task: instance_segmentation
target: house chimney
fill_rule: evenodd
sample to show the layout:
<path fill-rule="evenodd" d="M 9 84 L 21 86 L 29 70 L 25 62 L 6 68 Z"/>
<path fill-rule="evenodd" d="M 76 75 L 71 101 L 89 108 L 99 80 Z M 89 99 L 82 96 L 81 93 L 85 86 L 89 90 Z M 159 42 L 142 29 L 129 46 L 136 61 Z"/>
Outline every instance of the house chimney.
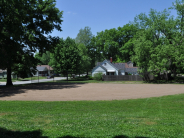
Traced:
<path fill-rule="evenodd" d="M 112 57 L 110 57 L 110 61 L 112 64 Z"/>

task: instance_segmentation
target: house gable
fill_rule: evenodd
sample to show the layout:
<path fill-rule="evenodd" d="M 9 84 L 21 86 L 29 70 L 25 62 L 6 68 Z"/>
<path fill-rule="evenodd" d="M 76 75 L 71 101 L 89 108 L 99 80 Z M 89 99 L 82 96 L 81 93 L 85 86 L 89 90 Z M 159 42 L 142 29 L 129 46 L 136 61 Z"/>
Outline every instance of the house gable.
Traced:
<path fill-rule="evenodd" d="M 108 60 L 104 60 L 101 64 L 101 66 L 102 66 L 108 70 L 106 71 L 110 71 L 113 70 L 118 71 L 118 70 L 114 65 L 113 67 L 113 63 L 112 65 Z"/>
<path fill-rule="evenodd" d="M 106 75 L 106 70 L 103 66 L 99 65 L 95 67 L 92 71 L 92 75 L 93 77 L 95 73 L 97 73 L 101 72 Z"/>

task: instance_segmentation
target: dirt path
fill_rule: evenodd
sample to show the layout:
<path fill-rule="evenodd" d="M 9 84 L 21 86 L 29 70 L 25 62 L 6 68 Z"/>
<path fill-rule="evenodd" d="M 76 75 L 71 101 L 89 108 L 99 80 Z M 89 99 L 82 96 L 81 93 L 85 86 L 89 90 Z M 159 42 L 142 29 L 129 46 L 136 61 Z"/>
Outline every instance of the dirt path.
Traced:
<path fill-rule="evenodd" d="M 157 97 L 167 95 L 171 95 L 184 93 L 184 85 L 166 84 L 101 84 L 90 83 L 88 84 L 71 84 L 51 83 L 47 83 L 45 84 L 34 84 L 27 86 L 18 86 L 11 88 L 6 88 L 0 89 L 0 100 L 11 100 L 32 101 L 63 101 L 84 100 L 111 100 L 132 99 L 142 98 L 153 97 Z"/>

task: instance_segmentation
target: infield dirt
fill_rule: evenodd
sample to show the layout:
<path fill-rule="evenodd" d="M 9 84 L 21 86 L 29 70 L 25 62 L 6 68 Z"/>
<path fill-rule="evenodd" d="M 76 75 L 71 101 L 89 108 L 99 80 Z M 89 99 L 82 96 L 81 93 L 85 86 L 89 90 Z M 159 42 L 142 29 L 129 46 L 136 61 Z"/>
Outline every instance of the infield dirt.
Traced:
<path fill-rule="evenodd" d="M 133 99 L 141 98 L 156 97 L 168 95 L 172 95 L 184 93 L 184 85 L 170 84 L 121 84 L 99 83 L 77 84 L 73 84 L 53 83 L 42 83 L 38 84 L 34 84 L 26 86 L 21 86 L 2 88 L 0 90 L 0 100 L 10 100 L 31 101 L 71 101 L 90 100 L 94 101 L 99 100 L 112 100 Z"/>

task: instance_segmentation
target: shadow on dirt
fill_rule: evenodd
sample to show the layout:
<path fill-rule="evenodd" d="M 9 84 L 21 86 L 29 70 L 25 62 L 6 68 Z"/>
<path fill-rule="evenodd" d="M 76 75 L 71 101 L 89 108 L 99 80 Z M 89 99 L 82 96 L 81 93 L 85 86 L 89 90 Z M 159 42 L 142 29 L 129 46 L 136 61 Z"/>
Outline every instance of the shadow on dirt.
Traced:
<path fill-rule="evenodd" d="M 16 131 L 8 130 L 4 128 L 0 128 L 0 137 L 5 138 L 50 138 L 47 136 L 41 136 L 43 135 L 41 130 L 27 131 Z M 67 136 L 57 137 L 60 138 L 89 138 L 91 137 L 87 137 L 77 136 L 78 137 L 68 135 Z M 114 138 L 130 138 L 130 137 L 123 135 L 118 135 L 120 136 L 111 137 Z M 137 136 L 133 138 L 149 138 L 147 137 L 140 137 L 142 136 L 138 137 Z"/>
<path fill-rule="evenodd" d="M 68 89 L 82 87 L 79 85 L 86 84 L 84 83 L 77 84 L 71 83 L 37 83 L 39 84 L 34 84 L 20 85 L 16 85 L 8 87 L 6 86 L 0 87 L 0 97 L 3 97 L 12 96 L 16 94 L 19 94 L 24 93 L 28 90 L 46 90 L 61 89 L 61 90 L 64 89 Z"/>

